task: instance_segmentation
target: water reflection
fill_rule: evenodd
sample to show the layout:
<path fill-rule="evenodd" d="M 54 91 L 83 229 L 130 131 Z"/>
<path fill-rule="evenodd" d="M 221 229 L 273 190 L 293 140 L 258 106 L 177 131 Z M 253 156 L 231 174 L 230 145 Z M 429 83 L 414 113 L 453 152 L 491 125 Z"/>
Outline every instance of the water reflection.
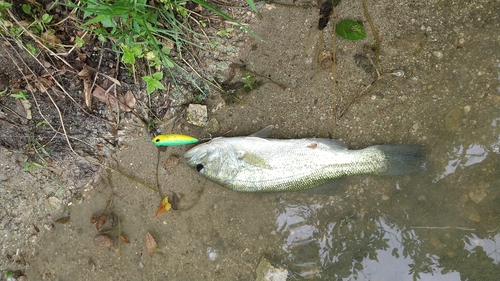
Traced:
<path fill-rule="evenodd" d="M 454 173 L 459 168 L 463 168 L 477 164 L 481 163 L 488 155 L 488 150 L 485 145 L 477 144 L 469 144 L 466 149 L 463 144 L 461 144 L 452 148 L 452 152 L 448 153 L 448 159 L 449 157 L 448 165 L 445 166 L 444 171 L 436 180 L 436 181 Z"/>
<path fill-rule="evenodd" d="M 276 230 L 283 238 L 282 250 L 284 254 L 278 257 L 293 275 L 292 280 L 312 279 L 317 280 L 500 280 L 500 176 L 498 169 L 500 162 L 498 151 L 500 136 L 493 130 L 493 135 L 483 141 L 447 145 L 440 158 L 446 159 L 435 171 L 427 171 L 428 176 L 414 177 L 410 179 L 381 179 L 367 180 L 359 179 L 357 188 L 365 193 L 363 198 L 351 195 L 347 197 L 345 189 L 329 195 L 322 195 L 287 197 L 276 204 Z M 389 185 L 382 197 L 375 191 Z"/>

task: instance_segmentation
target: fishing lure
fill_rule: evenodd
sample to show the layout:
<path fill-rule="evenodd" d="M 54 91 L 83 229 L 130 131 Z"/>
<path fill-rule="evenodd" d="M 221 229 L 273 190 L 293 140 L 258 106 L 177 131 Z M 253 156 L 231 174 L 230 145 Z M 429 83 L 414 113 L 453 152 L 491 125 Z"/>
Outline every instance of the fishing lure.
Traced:
<path fill-rule="evenodd" d="M 192 144 L 197 143 L 199 140 L 191 136 L 179 134 L 162 134 L 164 135 L 159 135 L 154 138 L 153 138 L 152 142 L 158 147 L 163 146 L 174 146 Z"/>

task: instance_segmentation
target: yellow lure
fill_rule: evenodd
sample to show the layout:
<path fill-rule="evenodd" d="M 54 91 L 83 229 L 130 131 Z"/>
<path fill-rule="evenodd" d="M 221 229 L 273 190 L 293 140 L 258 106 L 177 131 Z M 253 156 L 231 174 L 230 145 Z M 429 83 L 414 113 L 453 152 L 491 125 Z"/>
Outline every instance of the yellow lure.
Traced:
<path fill-rule="evenodd" d="M 179 134 L 162 134 L 164 135 L 159 135 L 154 138 L 153 138 L 152 142 L 157 146 L 172 146 L 185 145 L 190 144 L 197 143 L 199 140 L 191 136 Z"/>

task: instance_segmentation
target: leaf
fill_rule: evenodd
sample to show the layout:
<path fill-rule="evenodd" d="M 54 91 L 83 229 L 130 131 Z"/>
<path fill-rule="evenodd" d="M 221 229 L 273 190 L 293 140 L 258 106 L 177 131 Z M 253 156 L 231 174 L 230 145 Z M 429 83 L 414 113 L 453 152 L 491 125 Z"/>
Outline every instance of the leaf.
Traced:
<path fill-rule="evenodd" d="M 160 81 L 163 77 L 163 72 L 157 72 L 153 74 L 152 77 L 157 80 Z"/>
<path fill-rule="evenodd" d="M 30 13 L 31 15 L 31 6 L 27 4 L 23 4 L 22 7 L 23 12 L 24 12 L 29 15 Z"/>
<path fill-rule="evenodd" d="M 344 20 L 337 23 L 336 28 L 336 33 L 341 37 L 345 39 L 352 40 L 359 40 L 365 38 L 366 36 L 365 30 L 361 24 L 355 21 L 351 20 Z"/>
<path fill-rule="evenodd" d="M 154 239 L 150 233 L 148 231 L 146 234 L 146 244 L 147 250 L 150 256 L 152 257 L 156 251 L 157 245 L 156 241 Z"/>
<path fill-rule="evenodd" d="M 146 90 L 149 95 L 157 89 L 161 89 L 164 90 L 165 88 L 163 84 L 152 76 L 143 76 L 142 78 L 146 83 Z"/>
<path fill-rule="evenodd" d="M 99 232 L 102 228 L 107 219 L 107 215 L 104 213 L 102 213 L 98 219 L 96 227 L 96 228 Z"/>
<path fill-rule="evenodd" d="M 47 24 L 51 22 L 53 18 L 53 15 L 50 15 L 45 13 L 45 14 L 42 15 L 42 21 Z"/>
<path fill-rule="evenodd" d="M 157 216 L 171 209 L 171 204 L 169 202 L 169 196 L 165 196 L 162 201 L 161 201 L 159 205 L 155 216 Z"/>
<path fill-rule="evenodd" d="M 128 244 L 129 242 L 130 244 L 130 238 L 129 240 L 128 236 L 121 234 L 120 233 L 120 238 L 122 241 L 123 242 Z"/>

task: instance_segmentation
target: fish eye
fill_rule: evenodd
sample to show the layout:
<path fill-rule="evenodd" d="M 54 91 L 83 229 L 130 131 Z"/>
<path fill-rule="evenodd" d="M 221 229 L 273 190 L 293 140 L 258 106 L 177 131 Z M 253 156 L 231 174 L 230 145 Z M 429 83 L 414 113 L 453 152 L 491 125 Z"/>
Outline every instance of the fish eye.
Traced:
<path fill-rule="evenodd" d="M 199 172 L 201 172 L 202 171 L 204 167 L 203 164 L 197 164 L 196 166 L 196 170 Z"/>
<path fill-rule="evenodd" d="M 159 142 L 160 140 L 161 139 L 157 138 L 156 137 L 155 142 Z"/>

